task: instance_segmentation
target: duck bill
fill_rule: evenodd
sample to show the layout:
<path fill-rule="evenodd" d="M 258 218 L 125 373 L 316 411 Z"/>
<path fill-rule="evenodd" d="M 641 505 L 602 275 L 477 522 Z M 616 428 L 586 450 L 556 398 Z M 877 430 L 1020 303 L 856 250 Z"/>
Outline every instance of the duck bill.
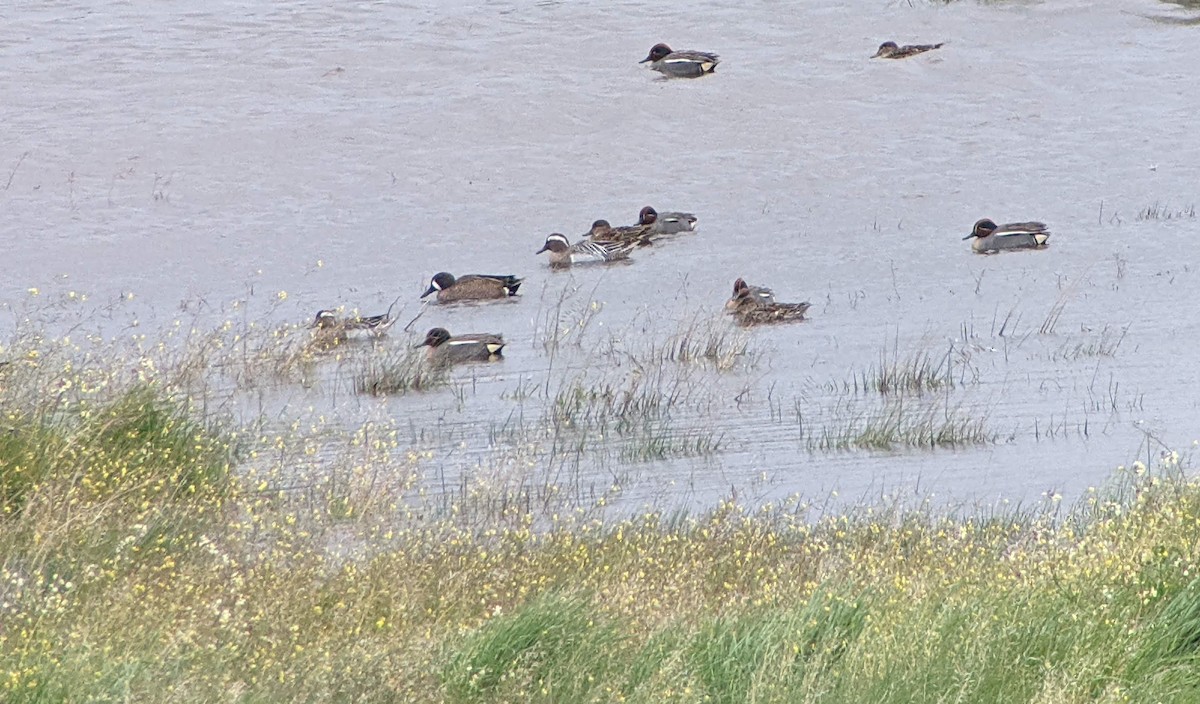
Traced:
<path fill-rule="evenodd" d="M 965 241 L 974 238 L 979 236 L 977 234 L 973 232 L 962 238 L 964 242 Z"/>
<path fill-rule="evenodd" d="M 426 340 L 419 343 L 417 344 L 412 346 L 413 349 L 418 349 L 422 347 L 428 346 L 429 344 L 428 340 Z"/>
<path fill-rule="evenodd" d="M 654 61 L 652 57 L 648 55 L 646 58 L 638 62 L 640 64 L 649 62 Z"/>
<path fill-rule="evenodd" d="M 880 49 L 873 55 L 869 58 L 877 58 L 881 57 L 884 53 L 882 49 Z"/>
<path fill-rule="evenodd" d="M 535 255 L 547 251 L 547 248 L 544 244 L 540 249 L 535 252 Z"/>
<path fill-rule="evenodd" d="M 430 285 L 428 289 L 419 297 L 423 299 L 437 291 L 437 288 L 432 285 Z"/>

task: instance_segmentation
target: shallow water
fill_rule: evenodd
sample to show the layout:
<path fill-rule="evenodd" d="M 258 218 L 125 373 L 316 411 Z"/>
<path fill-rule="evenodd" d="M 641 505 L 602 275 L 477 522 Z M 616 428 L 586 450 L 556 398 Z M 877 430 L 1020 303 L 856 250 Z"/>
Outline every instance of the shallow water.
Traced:
<path fill-rule="evenodd" d="M 345 305 L 379 313 L 400 295 L 406 322 L 435 271 L 513 273 L 527 277 L 517 304 L 428 308 L 415 327 L 504 332 L 510 343 L 504 363 L 460 369 L 457 388 L 382 400 L 321 388 L 276 390 L 268 403 L 275 419 L 313 407 L 350 427 L 381 418 L 412 429 L 413 444 L 434 451 L 430 480 L 451 483 L 520 458 L 530 482 L 571 480 L 582 497 L 619 485 L 626 504 L 706 506 L 733 492 L 765 500 L 790 494 L 860 496 L 920 490 L 965 502 L 1030 501 L 1051 490 L 1071 497 L 1104 480 L 1114 465 L 1192 445 L 1200 435 L 1200 373 L 1191 344 L 1200 336 L 1200 259 L 1195 252 L 1200 154 L 1194 74 L 1200 50 L 1185 22 L 1195 12 L 1182 5 L 1149 2 L 931 5 L 860 2 L 818 7 L 696 2 L 680 15 L 640 3 L 210 3 L 200 10 L 180 3 L 58 2 L 9 11 L 0 40 L 0 105 L 0 196 L 7 234 L 0 294 L 15 325 L 34 287 L 44 302 L 82 291 L 96 307 L 132 292 L 134 300 L 89 320 L 114 335 L 136 318 L 143 332 L 169 326 L 178 317 L 219 323 L 235 299 L 280 322 L 307 320 L 317 308 Z M 629 442 L 596 433 L 575 453 L 536 433 L 549 396 L 572 381 L 626 385 L 655 376 L 639 366 L 639 349 L 709 310 L 716 318 L 736 276 L 774 287 L 780 299 L 814 301 L 810 322 L 751 331 L 752 362 L 723 373 L 672 363 L 665 377 L 688 394 L 647 435 L 698 439 L 704 450 L 668 450 L 660 461 L 631 456 Z M 910 403 L 984 421 L 993 441 L 951 450 L 828 451 L 813 447 L 813 436 L 881 408 L 884 398 L 836 390 L 885 356 L 922 353 L 951 362 L 960 384 Z M 636 254 L 633 265 L 551 272 L 533 253 L 550 231 L 578 237 L 596 217 L 630 223 L 644 204 L 697 212 L 700 232 Z M 1054 234 L 1046 251 L 975 257 L 961 238 L 979 218 L 1048 221 Z M 636 63 L 656 41 L 721 53 L 717 74 L 697 81 L 663 81 Z M 568 313 L 602 305 L 576 345 L 546 350 L 546 322 L 562 300 Z M 903 61 L 866 60 L 888 38 L 903 42 L 949 42 L 942 50 Z"/>

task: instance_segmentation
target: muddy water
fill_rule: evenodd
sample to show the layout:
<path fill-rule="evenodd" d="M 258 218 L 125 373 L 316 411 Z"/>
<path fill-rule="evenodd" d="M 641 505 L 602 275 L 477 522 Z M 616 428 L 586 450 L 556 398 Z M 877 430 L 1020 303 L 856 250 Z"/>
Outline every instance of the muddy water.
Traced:
<path fill-rule="evenodd" d="M 168 326 L 182 314 L 218 323 L 234 299 L 278 321 L 307 319 L 318 308 L 344 304 L 377 313 L 400 295 L 408 319 L 431 273 L 513 272 L 527 278 L 518 304 L 427 310 L 417 326 L 504 333 L 511 343 L 504 364 L 460 370 L 457 389 L 381 400 L 305 388 L 277 393 L 275 418 L 313 407 L 352 428 L 369 419 L 391 419 L 437 457 L 427 471 L 450 485 L 500 464 L 525 466 L 529 482 L 569 480 L 582 497 L 619 483 L 625 502 L 704 506 L 731 492 L 762 498 L 928 491 L 955 501 L 1034 500 L 1049 489 L 1070 496 L 1104 480 L 1112 466 L 1172 448 L 1187 451 L 1200 435 L 1200 322 L 1196 203 L 1200 198 L 1200 95 L 1193 86 L 1200 55 L 1184 6 L 1151 2 L 927 5 L 866 1 L 828 6 L 695 2 L 681 15 L 642 3 L 248 3 L 54 2 L 7 12 L 0 36 L 0 195 L 5 241 L 0 288 L 10 326 L 29 308 L 30 287 L 45 301 L 85 292 L 93 305 L 135 295 L 94 324 L 116 332 L 136 317 L 143 331 Z M 736 276 L 773 286 L 781 298 L 814 301 L 810 322 L 751 332 L 752 360 L 722 374 L 688 364 L 668 381 L 688 390 L 654 432 L 676 439 L 653 459 L 599 432 L 571 450 L 536 430 L 553 394 L 571 383 L 628 385 L 643 377 L 646 346 L 722 305 Z M 953 450 L 831 451 L 818 438 L 879 411 L 889 400 L 844 386 L 886 356 L 922 353 L 953 365 L 956 387 L 910 403 L 984 421 L 990 441 Z M 552 274 L 533 253 L 552 230 L 576 236 L 596 217 L 629 223 L 643 204 L 698 213 L 698 234 L 636 255 L 633 265 Z M 1055 233 L 1046 252 L 973 256 L 961 237 L 984 216 L 1000 220 L 1044 219 Z M 662 81 L 636 63 L 656 41 L 721 53 L 718 74 L 698 81 Z M 575 344 L 546 348 L 547 317 L 557 310 L 579 315 L 594 302 L 600 309 Z M 882 40 L 949 43 L 942 50 L 904 61 L 867 61 Z"/>

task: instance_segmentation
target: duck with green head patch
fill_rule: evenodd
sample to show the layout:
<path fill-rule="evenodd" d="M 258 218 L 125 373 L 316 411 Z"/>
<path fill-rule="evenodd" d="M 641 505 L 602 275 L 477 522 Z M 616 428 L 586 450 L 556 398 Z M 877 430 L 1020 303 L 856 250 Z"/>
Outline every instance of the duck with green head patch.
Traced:
<path fill-rule="evenodd" d="M 678 212 L 657 212 L 652 206 L 644 206 L 639 213 L 638 225 L 649 227 L 650 236 L 661 235 L 667 235 L 695 231 L 698 220 L 696 216 L 690 213 Z"/>
<path fill-rule="evenodd" d="M 661 73 L 667 77 L 695 78 L 713 73 L 720 60 L 717 54 L 691 50 L 674 51 L 667 45 L 663 43 L 653 45 L 646 58 L 638 63 L 650 63 L 650 68 Z"/>
<path fill-rule="evenodd" d="M 431 361 L 438 363 L 450 363 L 474 361 L 488 361 L 502 357 L 502 353 L 505 343 L 500 335 L 488 333 L 481 333 L 453 336 L 444 328 L 431 328 L 422 342 L 413 347 L 428 347 L 428 356 Z"/>
<path fill-rule="evenodd" d="M 998 225 L 990 219 L 985 218 L 976 222 L 970 234 L 963 238 L 964 240 L 973 239 L 972 250 L 979 254 L 1021 249 L 1036 249 L 1045 247 L 1051 234 L 1045 223 L 1034 221 Z"/>

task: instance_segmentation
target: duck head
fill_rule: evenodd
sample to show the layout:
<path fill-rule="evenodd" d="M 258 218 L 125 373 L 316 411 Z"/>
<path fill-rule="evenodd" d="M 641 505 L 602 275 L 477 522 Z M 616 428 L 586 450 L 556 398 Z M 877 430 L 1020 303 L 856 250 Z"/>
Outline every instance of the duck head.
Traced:
<path fill-rule="evenodd" d="M 671 47 L 663 43 L 660 43 L 653 46 L 650 50 L 647 57 L 638 63 L 654 62 L 662 59 L 672 53 Z"/>
<path fill-rule="evenodd" d="M 879 58 L 881 57 L 886 58 L 897 52 L 900 49 L 896 42 L 888 41 L 881 44 L 878 49 L 876 54 L 870 58 Z"/>
<path fill-rule="evenodd" d="M 427 346 L 431 348 L 435 348 L 444 343 L 450 340 L 451 336 L 449 332 L 443 328 L 433 328 L 428 331 L 424 340 L 413 347 L 416 348 Z"/>
<path fill-rule="evenodd" d="M 991 220 L 986 218 L 976 222 L 971 233 L 963 238 L 964 241 L 973 238 L 983 238 L 992 234 L 997 229 L 997 225 Z"/>
<path fill-rule="evenodd" d="M 426 291 L 420 297 L 422 299 L 434 293 L 451 287 L 455 284 L 456 280 L 454 276 L 447 272 L 439 272 L 432 277 L 430 285 Z"/>
<path fill-rule="evenodd" d="M 555 253 L 562 253 L 568 251 L 570 246 L 568 240 L 564 235 L 557 233 L 553 233 L 547 237 L 541 249 L 534 253 L 539 254 L 547 251 Z"/>

